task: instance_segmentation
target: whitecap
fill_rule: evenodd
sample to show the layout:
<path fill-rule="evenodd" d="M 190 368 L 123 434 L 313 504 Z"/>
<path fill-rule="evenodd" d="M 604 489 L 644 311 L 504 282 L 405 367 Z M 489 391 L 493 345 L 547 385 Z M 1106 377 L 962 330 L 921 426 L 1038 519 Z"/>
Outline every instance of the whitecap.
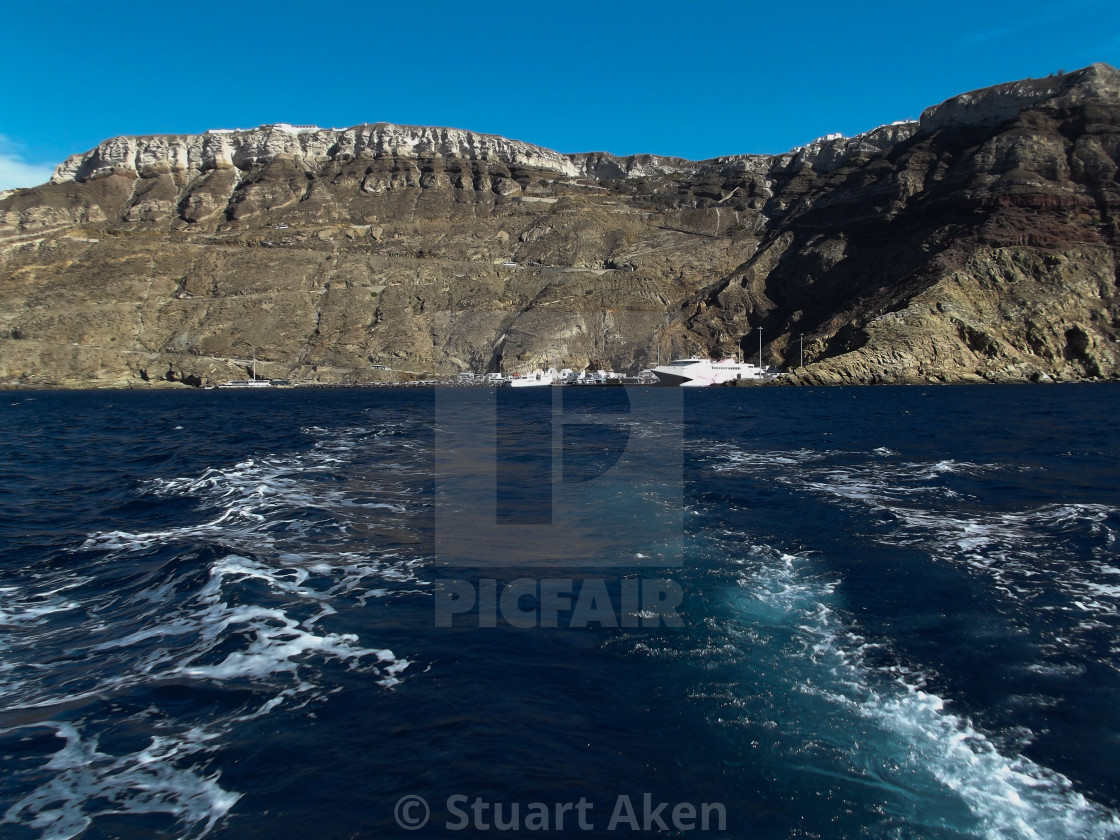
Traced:
<path fill-rule="evenodd" d="M 427 592 L 426 557 L 417 551 L 379 549 L 360 535 L 382 526 L 407 535 L 409 517 L 425 510 L 414 461 L 425 454 L 387 441 L 393 461 L 388 470 L 363 467 L 362 431 L 346 430 L 332 437 L 324 433 L 309 453 L 252 458 L 192 475 L 152 480 L 141 489 L 150 499 L 194 497 L 201 521 L 160 528 L 115 528 L 89 534 L 79 551 L 94 555 L 82 572 L 32 571 L 0 588 L 0 688 L 9 712 L 55 730 L 66 743 L 35 776 L 36 787 L 6 811 L 6 822 L 39 828 L 45 838 L 76 836 L 101 814 L 166 813 L 175 819 L 181 837 L 203 837 L 240 797 L 221 788 L 217 774 L 205 772 L 216 749 L 246 721 L 327 701 L 340 687 L 338 666 L 387 691 L 402 685 L 415 661 L 386 644 L 341 629 L 334 616 L 394 594 Z M 147 748 L 127 755 L 108 755 L 98 745 L 95 717 L 77 725 L 48 719 L 60 710 L 167 682 L 231 687 L 233 708 L 217 706 L 203 729 L 186 731 L 165 719 Z M 69 670 L 65 679 L 41 680 L 43 647 L 64 651 L 59 658 Z M 364 444 L 380 446 L 382 432 L 375 432 Z M 25 633 L 2 634 L 15 626 Z"/>
<path fill-rule="evenodd" d="M 1084 797 L 1069 778 L 1012 750 L 1030 742 L 1034 734 L 1022 728 L 996 740 L 929 687 L 929 676 L 899 662 L 886 645 L 863 636 L 837 603 L 837 580 L 820 574 L 811 556 L 778 551 L 767 546 L 740 545 L 737 551 L 721 542 L 711 547 L 714 553 L 730 555 L 733 587 L 729 590 L 729 620 L 705 622 L 711 636 L 684 650 L 674 650 L 672 639 L 659 648 L 636 639 L 632 650 L 639 655 L 688 659 L 700 663 L 715 655 L 725 665 L 749 669 L 742 682 L 714 691 L 695 691 L 696 697 L 721 696 L 713 722 L 771 739 L 770 753 L 781 756 L 788 769 L 828 777 L 849 785 L 872 786 L 890 803 L 878 806 L 901 818 L 912 831 L 1007 840 L 1048 840 L 1066 838 L 1103 840 L 1120 836 L 1120 815 Z"/>
<path fill-rule="evenodd" d="M 84 737 L 76 724 L 52 722 L 42 725 L 52 729 L 64 743 L 43 766 L 51 776 L 9 807 L 0 820 L 0 824 L 27 825 L 42 832 L 39 840 L 68 840 L 85 832 L 98 816 L 122 814 L 167 814 L 174 818 L 184 840 L 204 838 L 242 796 L 220 786 L 220 772 L 207 774 L 198 767 L 180 766 L 203 749 L 209 736 L 204 730 L 192 729 L 180 736 L 154 735 L 144 749 L 120 756 L 101 752 L 96 737 Z"/>

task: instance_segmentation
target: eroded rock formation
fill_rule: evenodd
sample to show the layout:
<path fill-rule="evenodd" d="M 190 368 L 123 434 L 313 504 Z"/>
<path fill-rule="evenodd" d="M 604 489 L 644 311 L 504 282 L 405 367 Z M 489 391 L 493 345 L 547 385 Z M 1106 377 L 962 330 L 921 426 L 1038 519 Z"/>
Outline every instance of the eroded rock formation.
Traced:
<path fill-rule="evenodd" d="M 764 360 L 790 371 L 798 382 L 1003 381 L 1115 378 L 1120 370 L 1117 213 L 1120 209 L 1120 72 L 1103 64 L 1082 71 L 964 94 L 926 111 L 920 121 L 883 127 L 854 138 L 831 136 L 779 156 L 732 156 L 701 162 L 651 156 L 567 155 L 524 143 L 464 131 L 379 124 L 340 129 L 282 126 L 190 136 L 120 137 L 62 163 L 50 184 L 0 198 L 0 384 L 75 386 L 199 383 L 243 377 L 255 358 L 261 376 L 330 382 L 359 382 L 554 365 L 576 368 L 605 358 L 617 369 L 641 368 L 679 352 L 756 355 L 761 327 Z"/>

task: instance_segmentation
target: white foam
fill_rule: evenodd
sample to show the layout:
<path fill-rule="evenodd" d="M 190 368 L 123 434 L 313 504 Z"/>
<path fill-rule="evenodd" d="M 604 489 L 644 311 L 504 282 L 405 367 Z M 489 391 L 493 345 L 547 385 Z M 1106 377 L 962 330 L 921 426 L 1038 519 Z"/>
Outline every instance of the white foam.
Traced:
<path fill-rule="evenodd" d="M 343 429 L 332 435 L 313 427 L 320 439 L 309 451 L 293 455 L 249 458 L 231 466 L 207 468 L 200 475 L 153 479 L 144 489 L 154 496 L 197 498 L 201 511 L 209 517 L 200 522 L 149 531 L 110 530 L 91 534 L 82 548 L 119 554 L 149 550 L 159 546 L 209 541 L 242 552 L 269 553 L 308 563 L 328 562 L 353 544 L 353 534 L 365 531 L 371 525 L 409 530 L 409 517 L 424 508 L 417 476 L 424 475 L 425 451 L 407 439 L 394 436 L 400 424 L 386 424 L 375 431 L 362 428 Z M 373 447 L 377 469 L 364 467 Z"/>
<path fill-rule="evenodd" d="M 97 738 L 85 738 L 73 723 L 46 723 L 65 744 L 43 765 L 54 775 L 8 808 L 0 824 L 23 824 L 41 831 L 40 840 L 68 840 L 85 832 L 99 815 L 165 813 L 174 817 L 184 839 L 204 838 L 242 796 L 220 787 L 220 772 L 207 775 L 198 768 L 180 768 L 183 761 L 201 750 L 207 737 L 202 730 L 191 730 L 183 737 L 153 736 L 145 749 L 123 755 L 112 755 L 99 751 Z"/>
<path fill-rule="evenodd" d="M 728 711 L 718 720 L 757 733 L 770 732 L 777 752 L 799 770 L 872 787 L 889 800 L 888 811 L 901 818 L 916 837 L 926 828 L 939 836 L 955 835 L 1003 840 L 1105 840 L 1120 837 L 1120 816 L 1083 796 L 1068 778 L 1009 749 L 1005 738 L 1000 745 L 942 697 L 929 690 L 926 676 L 899 663 L 883 645 L 862 636 L 837 604 L 837 581 L 818 574 L 812 556 L 783 553 L 765 546 L 732 545 L 730 540 L 713 545 L 714 554 L 728 556 L 734 570 L 730 604 L 734 618 L 725 624 L 707 622 L 713 637 L 683 656 L 702 662 L 714 656 L 724 663 L 739 663 L 750 672 L 741 684 L 727 687 L 721 706 Z M 632 650 L 647 655 L 668 655 L 639 641 Z M 1018 750 L 1033 737 L 1025 729 L 1014 733 Z"/>
<path fill-rule="evenodd" d="M 847 679 L 859 686 L 862 694 L 854 703 L 849 695 L 830 694 L 833 701 L 852 704 L 852 710 L 900 740 L 906 757 L 902 772 L 908 787 L 912 787 L 911 776 L 927 774 L 961 799 L 978 822 L 980 836 L 1002 840 L 1055 840 L 1059 838 L 1113 838 L 1120 829 L 1120 817 L 1078 793 L 1069 779 L 1022 756 L 1006 756 L 966 718 L 951 712 L 945 700 L 912 683 L 913 677 L 895 679 L 895 690 L 872 686 L 877 679 L 856 654 L 840 655 Z M 921 816 L 922 822 L 936 823 L 941 820 L 934 814 Z"/>
<path fill-rule="evenodd" d="M 275 570 L 249 558 L 231 555 L 213 563 L 208 580 L 191 602 L 168 615 L 155 616 L 140 630 L 92 645 L 89 649 L 98 652 L 132 648 L 152 638 L 164 641 L 154 652 L 137 659 L 133 677 L 185 677 L 218 681 L 255 681 L 271 684 L 282 675 L 295 681 L 297 694 L 313 696 L 317 691 L 309 659 L 334 659 L 355 670 L 380 676 L 379 684 L 389 686 L 399 684 L 398 674 L 409 664 L 407 659 L 399 659 L 388 649 L 363 647 L 355 634 L 315 631 L 316 623 L 336 610 L 329 602 L 332 594 L 304 586 L 310 574 L 305 568 Z M 248 580 L 262 581 L 273 592 L 288 596 L 288 607 L 243 603 L 231 596 Z M 300 603 L 318 607 L 314 615 L 299 621 L 287 613 Z M 233 640 L 239 645 L 218 661 L 211 661 L 216 650 L 228 648 Z"/>
<path fill-rule="evenodd" d="M 76 836 L 102 813 L 166 813 L 178 820 L 182 837 L 202 837 L 240 796 L 220 788 L 218 776 L 191 769 L 190 755 L 203 768 L 212 760 L 207 754 L 246 721 L 324 701 L 340 688 L 335 664 L 387 690 L 400 685 L 413 662 L 390 649 L 329 625 L 341 611 L 402 592 L 426 592 L 423 555 L 378 549 L 360 536 L 375 527 L 408 533 L 408 517 L 424 509 L 416 460 L 425 454 L 409 446 L 386 470 L 364 467 L 365 445 L 381 445 L 381 431 L 345 430 L 320 440 L 310 452 L 250 460 L 190 476 L 153 481 L 145 488 L 154 498 L 192 496 L 204 514 L 202 523 L 147 530 L 120 529 L 90 534 L 81 549 L 96 553 L 92 576 L 81 577 L 68 569 L 53 576 L 30 571 L 16 584 L 6 581 L 0 592 L 0 690 L 7 708 L 54 729 L 66 744 L 44 764 L 34 789 L 8 809 L 5 820 L 39 829 L 46 838 Z M 252 690 L 236 709 L 215 707 L 204 731 L 164 719 L 149 747 L 126 756 L 107 755 L 99 751 L 95 716 L 78 725 L 48 720 L 54 710 L 165 681 L 202 681 Z M 74 667 L 65 680 L 42 680 L 42 650 L 61 648 L 75 661 L 97 663 L 91 668 Z M 390 460 L 398 455 L 397 442 L 385 440 Z M 17 636 L 1 632 L 9 626 L 28 631 Z"/>
<path fill-rule="evenodd" d="M 818 664 L 828 669 L 829 677 L 820 686 L 804 687 L 854 711 L 900 742 L 905 759 L 898 770 L 900 787 L 913 790 L 927 774 L 945 789 L 958 795 L 976 820 L 979 835 L 994 840 L 1114 837 L 1120 829 L 1120 817 L 1081 795 L 1067 778 L 1020 755 L 1005 755 L 965 717 L 952 712 L 946 700 L 926 690 L 923 676 L 895 666 L 884 669 L 866 665 L 867 642 L 820 602 L 802 607 L 800 614 L 813 616 L 800 627 L 813 641 L 812 650 Z M 909 804 L 919 812 L 915 816 L 922 824 L 939 824 L 945 820 L 935 794 Z M 816 596 L 826 598 L 832 593 L 824 590 Z M 929 813 L 921 812 L 926 805 L 935 809 Z"/>
<path fill-rule="evenodd" d="M 1120 607 L 1120 587 L 1107 579 L 1115 572 L 1116 532 L 1112 524 L 1120 511 L 1107 505 L 1056 503 L 1018 511 L 984 509 L 975 499 L 965 499 L 946 485 L 945 476 L 965 475 L 980 479 L 1022 469 L 948 459 L 926 462 L 883 460 L 881 449 L 861 461 L 859 453 L 822 453 L 820 458 L 806 457 L 802 449 L 786 453 L 725 453 L 715 464 L 717 471 L 767 471 L 770 464 L 796 460 L 799 469 L 781 471 L 775 479 L 797 489 L 806 490 L 846 507 L 856 506 L 875 516 L 876 526 L 889 526 L 872 537 L 880 543 L 924 549 L 936 560 L 952 563 L 988 579 L 994 591 L 1015 602 L 1020 610 L 1059 591 L 1073 609 L 1089 614 L 1090 621 L 1116 624 Z M 1063 550 L 1064 534 L 1082 542 L 1089 538 L 1097 544 L 1088 557 L 1080 547 Z M 1080 629 L 1092 629 L 1083 622 Z"/>
<path fill-rule="evenodd" d="M 701 444 L 695 447 L 700 454 L 717 457 L 716 461 L 712 464 L 712 468 L 719 472 L 747 469 L 772 469 L 776 465 L 791 466 L 823 460 L 834 454 L 826 450 L 801 449 L 797 450 L 768 450 L 750 451 L 727 447 L 726 443 L 711 443 L 707 449 Z"/>
<path fill-rule="evenodd" d="M 40 592 L 29 593 L 18 587 L 0 587 L 0 627 L 5 625 L 14 626 L 40 623 L 44 617 L 57 613 L 70 611 L 79 608 L 78 602 L 65 598 L 59 597 L 59 593 L 72 588 L 78 584 L 71 582 L 65 585 Z M 4 647 L 0 643 L 0 651 Z"/>

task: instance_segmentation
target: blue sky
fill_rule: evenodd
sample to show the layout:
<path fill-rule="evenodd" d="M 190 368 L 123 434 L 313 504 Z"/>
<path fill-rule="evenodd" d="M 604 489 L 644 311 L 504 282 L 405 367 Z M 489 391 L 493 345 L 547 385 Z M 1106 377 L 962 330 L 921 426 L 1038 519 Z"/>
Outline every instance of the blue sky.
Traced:
<path fill-rule="evenodd" d="M 1034 0 L 880 4 L 805 0 L 795 3 L 711 0 L 538 3 L 496 0 L 483 4 L 429 0 L 333 3 L 230 1 L 216 4 L 73 0 L 8 3 L 0 13 L 0 188 L 40 183 L 63 158 L 121 134 L 190 133 L 284 121 L 338 127 L 378 121 L 447 126 L 502 135 L 566 152 L 652 153 L 700 159 L 726 154 L 782 152 L 829 133 L 855 134 L 895 120 L 918 117 L 923 108 L 974 88 L 1104 62 L 1120 66 L 1120 4 L 1114 0 Z"/>

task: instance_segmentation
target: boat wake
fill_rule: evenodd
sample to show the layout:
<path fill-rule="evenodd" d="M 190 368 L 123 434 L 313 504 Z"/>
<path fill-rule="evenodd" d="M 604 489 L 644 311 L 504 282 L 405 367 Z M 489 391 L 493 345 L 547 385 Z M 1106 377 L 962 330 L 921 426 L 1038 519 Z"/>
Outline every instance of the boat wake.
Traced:
<path fill-rule="evenodd" d="M 143 486 L 135 503 L 153 506 L 157 521 L 161 505 L 180 512 L 185 501 L 198 522 L 154 530 L 96 532 L 0 588 L 0 771 L 9 781 L 0 804 L 0 825 L 31 827 L 45 840 L 76 837 L 96 820 L 108 830 L 117 816 L 139 814 L 183 838 L 204 837 L 241 797 L 222 784 L 221 755 L 240 732 L 271 715 L 309 712 L 354 680 L 388 690 L 400 684 L 413 662 L 353 630 L 360 609 L 372 601 L 427 592 L 429 584 L 419 573 L 427 560 L 412 520 L 428 513 L 414 460 L 425 456 L 382 429 L 307 430 L 319 440 L 305 453 L 256 459 L 186 477 L 156 479 Z"/>
<path fill-rule="evenodd" d="M 862 629 L 844 595 L 852 589 L 839 570 L 859 565 L 860 545 L 880 545 L 877 562 L 885 561 L 891 547 L 947 565 L 981 582 L 1014 627 L 1037 642 L 1029 651 L 1036 672 L 1076 677 L 1092 662 L 1116 666 L 1120 571 L 1116 556 L 1120 511 L 1106 505 L 1082 503 L 1041 504 L 1011 511 L 991 502 L 1013 468 L 955 460 L 906 461 L 887 448 L 857 454 L 825 450 L 737 451 L 715 446 L 699 452 L 702 465 L 721 481 L 748 479 L 753 489 L 777 485 L 843 509 L 844 534 L 821 542 L 850 554 L 842 563 L 815 550 L 787 551 L 760 543 L 758 535 L 728 524 L 765 511 L 698 509 L 694 543 L 699 566 L 724 583 L 725 600 L 704 606 L 703 632 L 656 648 L 635 636 L 633 653 L 684 660 L 703 669 L 692 699 L 710 710 L 710 722 L 736 736 L 752 767 L 769 768 L 753 779 L 759 800 L 792 801 L 788 820 L 827 836 L 1025 838 L 1120 838 L 1120 815 L 1085 796 L 1071 778 L 1026 756 L 1037 736 L 1022 720 L 989 730 L 946 693 L 936 672 L 910 662 L 889 640 Z M 824 805 L 820 824 L 805 824 L 803 802 L 838 803 L 835 812 Z M 774 817 L 773 836 L 783 836 L 789 825 Z M 699 592 L 720 590 L 707 579 L 695 586 Z M 743 499 L 770 499 L 762 488 Z M 708 481 L 704 492 L 719 493 L 718 482 Z M 901 570 L 907 561 L 881 567 Z"/>
<path fill-rule="evenodd" d="M 800 492 L 811 493 L 855 512 L 866 525 L 864 537 L 881 545 L 918 549 L 977 578 L 1006 600 L 1008 612 L 1058 615 L 1062 620 L 1049 623 L 1052 636 L 1044 646 L 1064 656 L 1081 649 L 1085 641 L 1109 637 L 1110 653 L 1120 657 L 1120 536 L 1120 508 L 1090 503 L 1050 503 L 1019 510 L 1002 510 L 981 499 L 999 498 L 1001 483 L 1007 480 L 1008 467 L 951 460 L 916 462 L 899 460 L 891 450 L 879 449 L 862 457 L 824 451 L 770 452 L 733 452 L 713 464 L 714 471 L 763 474 Z M 796 466 L 774 472 L 774 464 Z"/>
<path fill-rule="evenodd" d="M 690 700 L 709 710 L 709 721 L 738 741 L 751 769 L 763 768 L 750 797 L 788 803 L 788 814 L 778 811 L 756 827 L 755 836 L 785 836 L 791 824 L 832 837 L 935 838 L 981 837 L 1002 840 L 1107 839 L 1120 837 L 1120 816 L 1080 794 L 1070 779 L 1025 757 L 1019 751 L 1030 733 L 1014 732 L 998 738 L 985 732 L 930 687 L 928 674 L 904 664 L 886 642 L 869 639 L 847 614 L 837 594 L 838 582 L 822 573 L 813 555 L 785 553 L 765 545 L 751 544 L 747 533 L 726 531 L 707 548 L 725 559 L 714 573 L 728 584 L 721 611 L 705 620 L 702 634 L 654 646 L 637 636 L 629 637 L 632 654 L 684 661 L 701 670 Z M 816 822 L 806 821 L 804 802 L 820 803 Z"/>

